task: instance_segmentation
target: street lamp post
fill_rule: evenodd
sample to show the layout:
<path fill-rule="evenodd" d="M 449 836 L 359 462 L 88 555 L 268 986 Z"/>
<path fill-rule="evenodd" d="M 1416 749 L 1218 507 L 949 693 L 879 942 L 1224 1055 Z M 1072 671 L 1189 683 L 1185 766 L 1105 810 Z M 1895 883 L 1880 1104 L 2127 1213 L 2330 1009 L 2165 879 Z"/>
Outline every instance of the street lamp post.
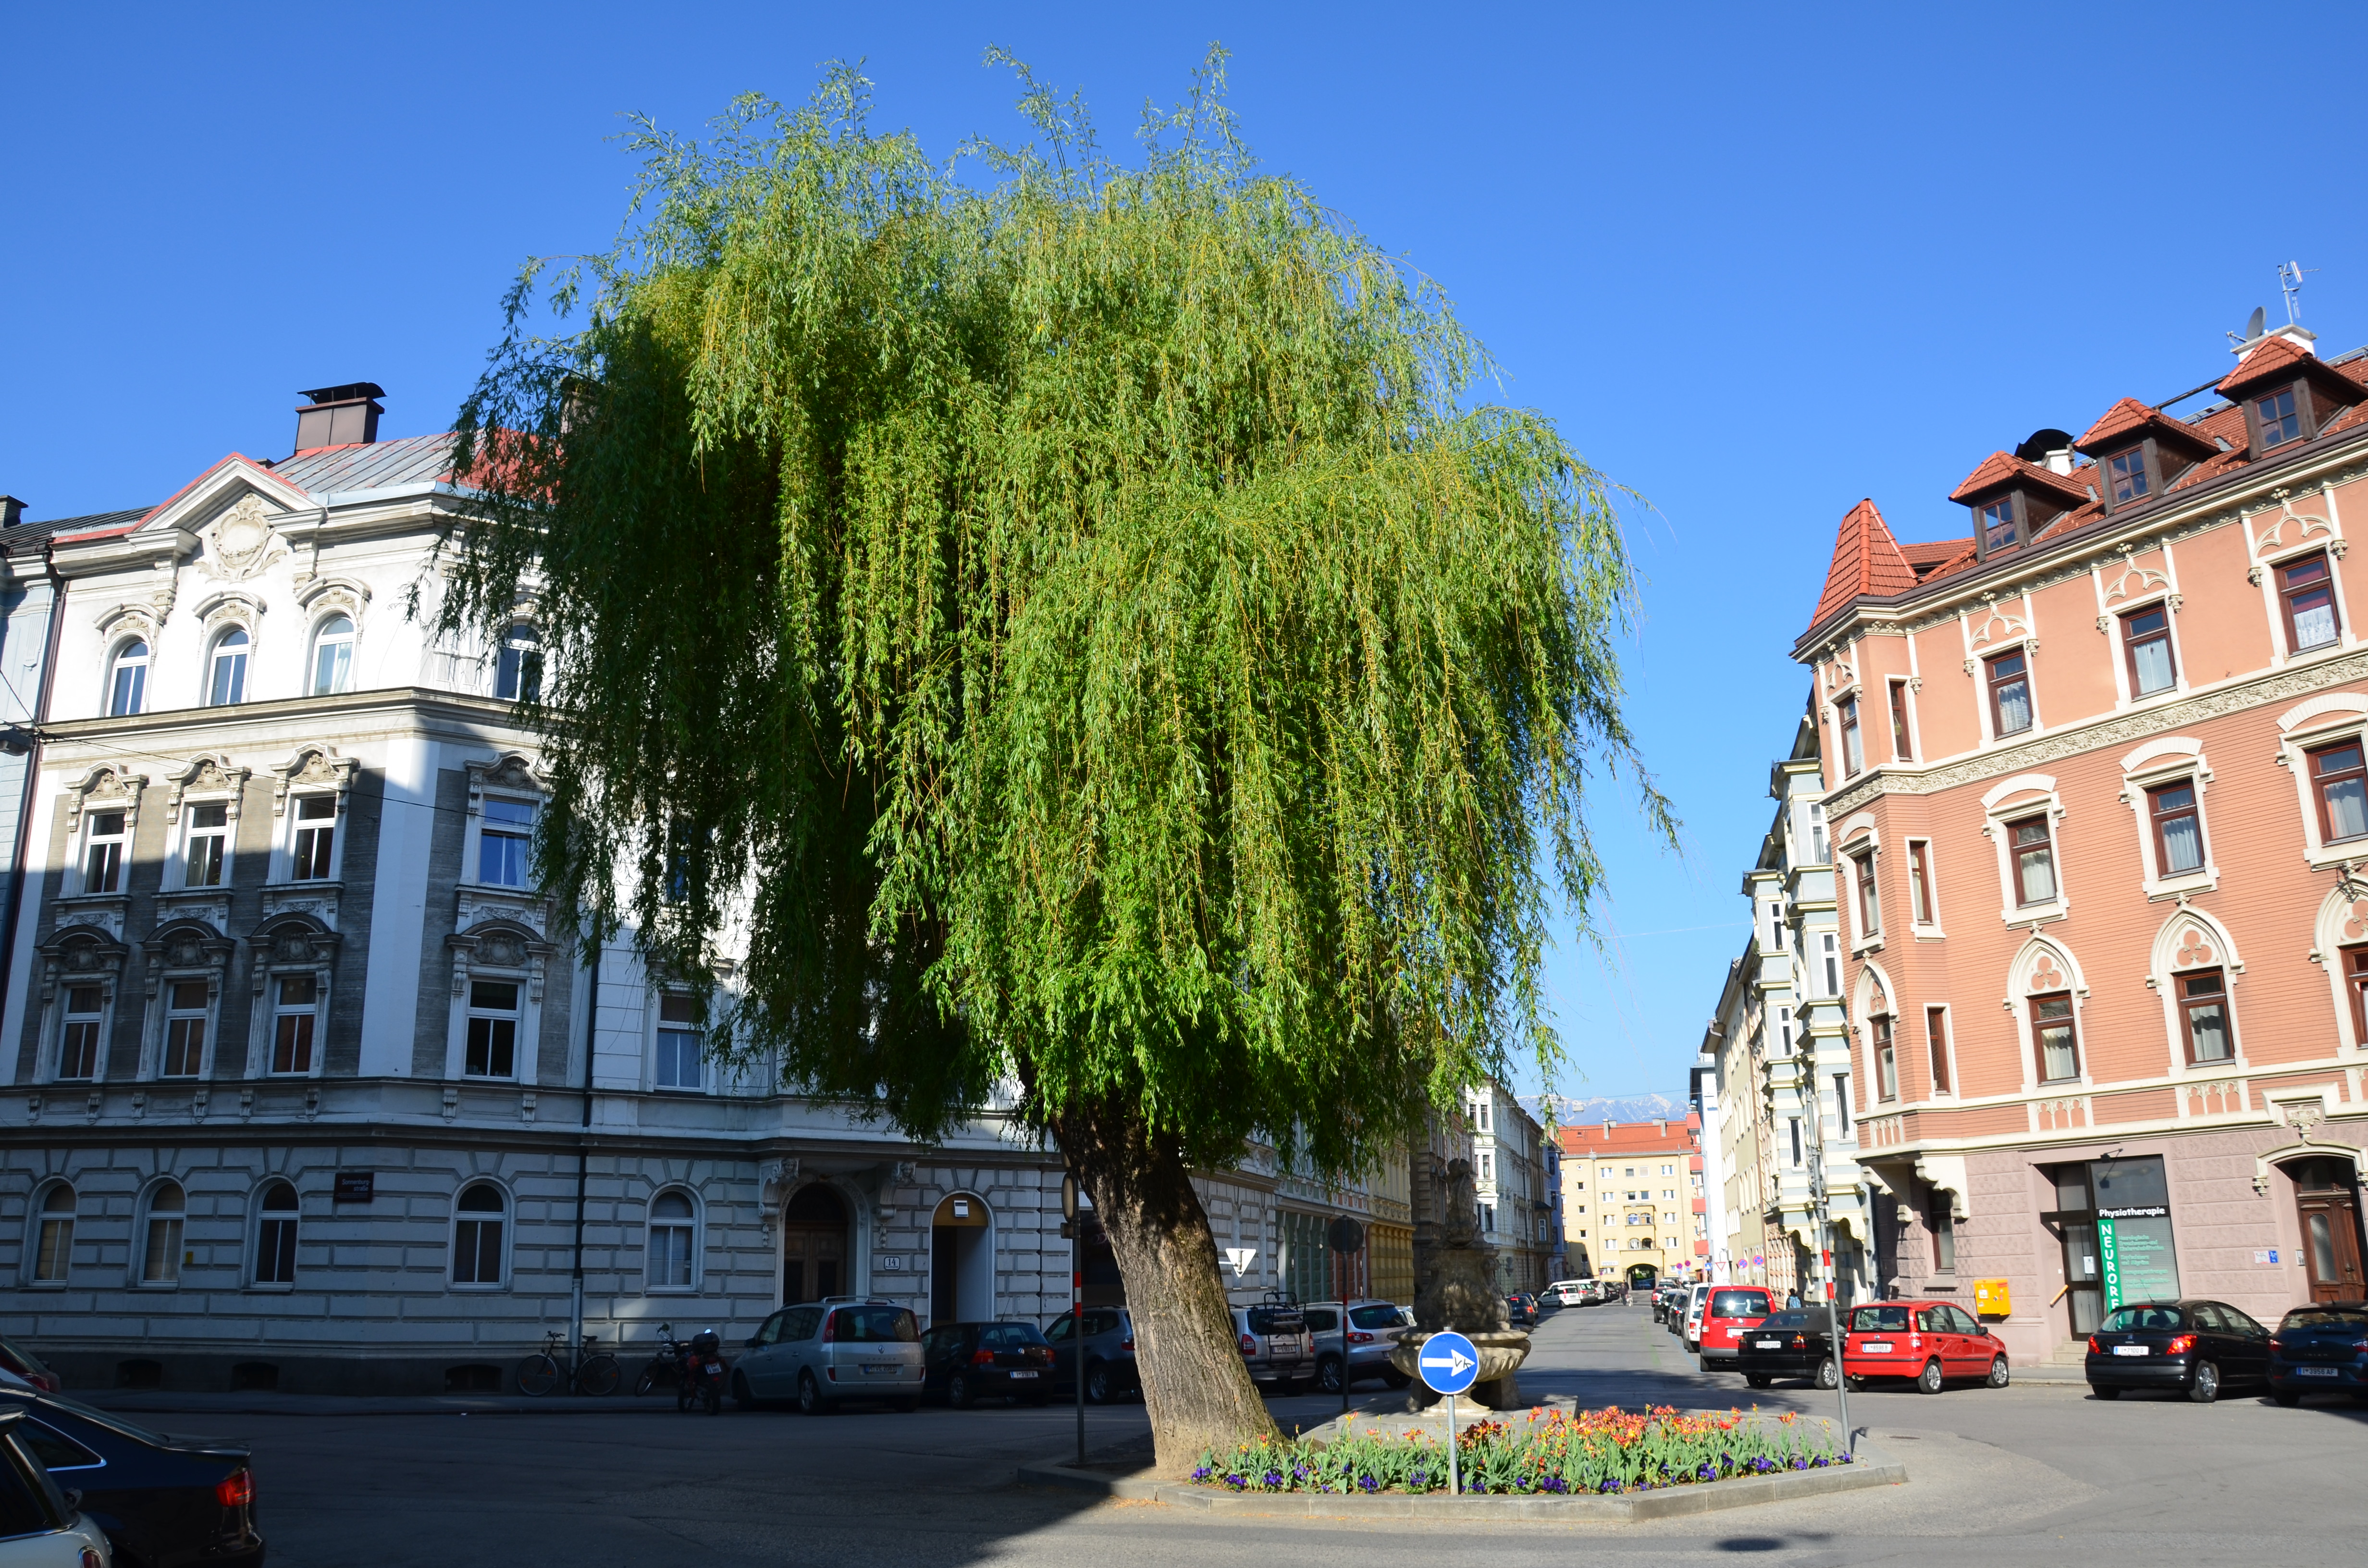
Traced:
<path fill-rule="evenodd" d="M 1854 1448 L 1847 1402 L 1847 1377 L 1843 1365 L 1843 1340 L 1840 1325 L 1832 1223 L 1821 1148 L 1817 1163 L 1811 1170 L 1811 1189 L 1817 1213 L 1821 1253 L 1826 1261 L 1829 1346 L 1835 1367 L 1839 1425 L 1844 1449 Z"/>

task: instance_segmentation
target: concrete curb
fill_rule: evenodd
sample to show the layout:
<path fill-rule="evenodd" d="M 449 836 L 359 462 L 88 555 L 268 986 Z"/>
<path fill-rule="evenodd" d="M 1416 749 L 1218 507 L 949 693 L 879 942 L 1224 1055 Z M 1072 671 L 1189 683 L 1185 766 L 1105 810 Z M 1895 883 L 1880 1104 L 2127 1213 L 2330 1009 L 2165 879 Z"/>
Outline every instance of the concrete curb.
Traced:
<path fill-rule="evenodd" d="M 1609 1496 L 1478 1495 L 1474 1496 L 1230 1493 L 1195 1484 L 1108 1476 L 1052 1461 L 1020 1465 L 1016 1478 L 1021 1485 L 1093 1494 L 1115 1499 L 1168 1504 L 1188 1511 L 1277 1517 L 1629 1523 L 1712 1512 L 1907 1483 L 1907 1468 L 1861 1442 L 1858 1460 L 1850 1465 Z"/>

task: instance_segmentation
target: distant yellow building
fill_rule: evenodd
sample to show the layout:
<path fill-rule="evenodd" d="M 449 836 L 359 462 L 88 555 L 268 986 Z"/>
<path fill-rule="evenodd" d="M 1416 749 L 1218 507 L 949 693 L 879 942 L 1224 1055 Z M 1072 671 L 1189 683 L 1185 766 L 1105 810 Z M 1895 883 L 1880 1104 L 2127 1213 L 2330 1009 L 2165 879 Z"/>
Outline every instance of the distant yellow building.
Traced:
<path fill-rule="evenodd" d="M 1698 1119 L 1691 1115 L 1681 1119 L 1559 1127 L 1565 1240 L 1575 1272 L 1583 1257 L 1597 1277 L 1621 1277 L 1634 1284 L 1670 1276 L 1701 1274 L 1707 1253 Z"/>

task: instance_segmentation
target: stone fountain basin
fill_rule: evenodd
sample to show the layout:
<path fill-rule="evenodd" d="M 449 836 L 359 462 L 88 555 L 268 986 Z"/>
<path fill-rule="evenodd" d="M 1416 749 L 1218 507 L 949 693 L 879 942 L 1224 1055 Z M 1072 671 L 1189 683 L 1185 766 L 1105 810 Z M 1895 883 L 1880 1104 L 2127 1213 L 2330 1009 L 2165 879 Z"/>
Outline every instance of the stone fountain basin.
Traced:
<path fill-rule="evenodd" d="M 1510 1330 L 1466 1332 L 1481 1361 L 1473 1387 L 1465 1397 L 1491 1408 L 1510 1407 L 1499 1400 L 1518 1401 L 1510 1379 L 1528 1353 L 1531 1342 L 1526 1331 Z M 1434 1331 L 1408 1329 L 1397 1331 L 1396 1343 L 1388 1355 L 1393 1367 L 1410 1379 L 1418 1399 L 1426 1403 L 1434 1396 L 1422 1379 L 1418 1363 L 1419 1347 Z"/>

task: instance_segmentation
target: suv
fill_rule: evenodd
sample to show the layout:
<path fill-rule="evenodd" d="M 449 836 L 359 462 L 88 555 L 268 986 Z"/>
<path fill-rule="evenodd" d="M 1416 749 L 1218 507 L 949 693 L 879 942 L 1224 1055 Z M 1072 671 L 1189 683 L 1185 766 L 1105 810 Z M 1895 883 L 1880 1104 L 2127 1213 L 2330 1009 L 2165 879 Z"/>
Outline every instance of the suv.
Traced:
<path fill-rule="evenodd" d="M 1103 1403 L 1140 1389 L 1131 1317 L 1124 1308 L 1087 1307 L 1081 1314 L 1086 1359 L 1086 1398 L 1089 1403 Z M 1072 1335 L 1077 1321 L 1065 1312 L 1046 1324 L 1043 1333 L 1055 1356 L 1053 1380 L 1060 1398 L 1076 1399 Z"/>
<path fill-rule="evenodd" d="M 1399 1330 L 1409 1325 L 1409 1314 L 1395 1304 L 1375 1299 L 1345 1303 L 1336 1301 L 1313 1304 L 1302 1309 L 1315 1361 L 1315 1385 L 1326 1394 L 1342 1392 L 1343 1358 L 1342 1315 L 1347 1317 L 1346 1369 L 1348 1383 L 1380 1377 L 1392 1388 L 1405 1388 L 1410 1381 L 1386 1359 Z"/>
<path fill-rule="evenodd" d="M 1252 1381 L 1265 1392 L 1286 1394 L 1297 1392 L 1302 1380 L 1313 1372 L 1314 1354 L 1308 1326 L 1300 1308 L 1285 1302 L 1271 1302 L 1247 1307 L 1235 1306 L 1231 1310 L 1239 1348 Z"/>
<path fill-rule="evenodd" d="M 1698 1336 L 1702 1368 L 1706 1371 L 1717 1367 L 1732 1369 L 1739 1358 L 1742 1332 L 1770 1316 L 1776 1310 L 1770 1290 L 1760 1286 L 1723 1286 L 1711 1289 Z"/>
<path fill-rule="evenodd" d="M 793 1397 L 803 1413 L 822 1415 L 847 1400 L 884 1400 L 902 1412 L 917 1409 L 926 1376 L 918 1328 L 913 1312 L 894 1303 L 842 1297 L 776 1311 L 746 1343 L 746 1352 L 733 1369 L 732 1389 L 736 1405 L 743 1410 Z"/>

